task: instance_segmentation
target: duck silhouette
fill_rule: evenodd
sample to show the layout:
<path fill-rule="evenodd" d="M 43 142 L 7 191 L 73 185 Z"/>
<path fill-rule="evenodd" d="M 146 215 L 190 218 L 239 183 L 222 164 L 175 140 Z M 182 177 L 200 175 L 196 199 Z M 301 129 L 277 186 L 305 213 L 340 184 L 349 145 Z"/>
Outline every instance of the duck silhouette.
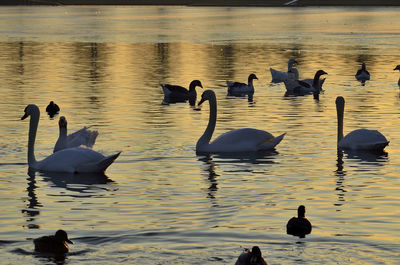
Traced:
<path fill-rule="evenodd" d="M 67 243 L 73 244 L 73 243 L 68 237 L 67 233 L 63 230 L 60 230 L 56 231 L 55 235 L 45 236 L 39 237 L 41 238 L 34 239 L 35 251 L 40 252 L 53 253 L 57 254 L 68 253 L 69 251 L 69 247 Z"/>
<path fill-rule="evenodd" d="M 310 234 L 312 229 L 312 226 L 310 222 L 306 217 L 305 219 L 305 206 L 301 205 L 298 208 L 298 216 L 296 217 L 292 217 L 288 222 L 286 226 L 287 230 L 287 234 L 288 234 L 300 237 L 300 238 L 304 238 L 306 234 Z"/>

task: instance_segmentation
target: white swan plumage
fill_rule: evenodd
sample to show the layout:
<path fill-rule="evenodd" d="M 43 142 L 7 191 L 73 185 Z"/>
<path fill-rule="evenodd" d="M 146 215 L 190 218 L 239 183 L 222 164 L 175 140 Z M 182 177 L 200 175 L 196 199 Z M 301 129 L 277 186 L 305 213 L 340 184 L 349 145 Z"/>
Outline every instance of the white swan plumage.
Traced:
<path fill-rule="evenodd" d="M 305 81 L 306 80 L 288 80 L 284 82 L 286 89 L 287 93 L 304 94 L 313 93 L 317 92 L 318 94 L 322 89 L 322 85 L 325 79 L 320 79 L 321 75 L 323 75 L 327 74 L 326 72 L 322 70 L 318 70 L 315 74 L 314 78 L 311 84 L 309 80 Z"/>
<path fill-rule="evenodd" d="M 256 79 L 258 80 L 257 76 L 254 74 L 250 74 L 248 78 L 248 84 L 243 83 L 239 82 L 226 81 L 226 82 L 228 89 L 228 94 L 233 95 L 239 95 L 249 93 L 254 93 L 254 89 L 253 80 Z"/>
<path fill-rule="evenodd" d="M 250 128 L 245 128 L 232 130 L 225 133 L 216 138 L 213 142 L 210 143 L 211 138 L 215 128 L 217 116 L 217 103 L 215 93 L 211 90 L 207 90 L 203 92 L 201 100 L 198 105 L 200 105 L 207 100 L 209 101 L 210 111 L 209 121 L 206 129 L 202 136 L 199 139 L 196 145 L 196 153 L 222 153 L 245 152 L 253 152 L 265 150 L 273 150 L 277 144 L 279 144 L 284 137 L 285 133 L 277 137 L 275 137 L 268 132 L 261 130 Z"/>
<path fill-rule="evenodd" d="M 362 63 L 361 69 L 358 70 L 355 76 L 358 81 L 366 82 L 364 81 L 369 80 L 370 80 L 370 74 L 366 69 L 366 64 L 364 63 Z"/>
<path fill-rule="evenodd" d="M 291 58 L 290 58 L 288 62 L 288 70 L 287 72 L 275 70 L 276 69 L 270 68 L 270 70 L 272 78 L 271 82 L 276 83 L 285 82 L 283 81 L 292 80 L 298 80 L 299 78 L 299 73 L 297 69 L 298 68 L 293 67 L 294 64 L 297 63 L 295 59 Z"/>
<path fill-rule="evenodd" d="M 67 148 L 78 147 L 82 145 L 91 148 L 95 143 L 98 133 L 97 131 L 88 130 L 88 127 L 85 127 L 71 134 L 67 135 L 67 121 L 65 117 L 61 116 L 59 120 L 59 137 L 54 147 L 53 152 L 56 152 Z"/>
<path fill-rule="evenodd" d="M 345 99 L 340 96 L 336 98 L 336 102 L 338 125 L 338 147 L 343 149 L 354 150 L 361 150 L 377 152 L 381 152 L 389 143 L 385 136 L 378 131 L 377 130 L 361 129 L 354 130 L 345 136 L 343 138 L 343 126 Z"/>
<path fill-rule="evenodd" d="M 105 157 L 100 153 L 88 148 L 81 148 L 83 147 L 65 149 L 52 154 L 40 161 L 36 160 L 34 152 L 34 146 L 40 115 L 39 109 L 35 104 L 30 104 L 25 109 L 25 114 L 21 117 L 21 121 L 30 116 L 29 134 L 28 141 L 28 164 L 30 168 L 38 171 L 57 172 L 80 173 L 85 173 L 104 172 L 115 160 L 119 156 L 120 152 L 116 154 Z"/>
<path fill-rule="evenodd" d="M 398 65 L 392 70 L 400 70 L 400 65 Z M 398 85 L 400 88 L 400 77 L 398 81 Z"/>

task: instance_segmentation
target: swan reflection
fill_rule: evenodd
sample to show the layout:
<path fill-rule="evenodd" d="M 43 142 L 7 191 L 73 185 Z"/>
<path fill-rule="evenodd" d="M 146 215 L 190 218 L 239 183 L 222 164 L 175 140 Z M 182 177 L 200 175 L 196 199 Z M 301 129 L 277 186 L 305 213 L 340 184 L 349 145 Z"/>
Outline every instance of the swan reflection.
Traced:
<path fill-rule="evenodd" d="M 27 189 L 28 195 L 27 207 L 21 210 L 22 213 L 27 217 L 26 221 L 27 223 L 27 227 L 30 229 L 38 229 L 39 225 L 35 224 L 35 217 L 40 214 L 39 207 L 42 207 L 41 203 L 39 202 L 37 198 L 36 191 L 37 185 L 36 187 L 35 171 L 29 170 L 28 173 L 28 185 Z"/>

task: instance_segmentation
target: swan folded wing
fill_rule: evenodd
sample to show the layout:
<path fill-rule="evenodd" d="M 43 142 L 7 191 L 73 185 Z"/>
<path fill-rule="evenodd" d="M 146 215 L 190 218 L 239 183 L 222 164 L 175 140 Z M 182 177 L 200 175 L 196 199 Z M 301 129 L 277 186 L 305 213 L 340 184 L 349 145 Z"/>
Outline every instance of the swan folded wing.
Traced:
<path fill-rule="evenodd" d="M 98 131 L 94 131 L 88 130 L 88 126 L 83 128 L 67 136 L 67 148 L 78 147 L 82 145 L 89 147 L 93 146 L 98 135 Z"/>
<path fill-rule="evenodd" d="M 84 172 L 82 171 L 78 171 L 79 168 L 82 168 L 82 166 L 102 161 L 105 157 L 101 154 L 88 148 L 70 148 L 58 151 L 49 156 L 43 160 L 38 162 L 35 169 L 39 170 L 55 172 L 71 172 L 69 173 Z"/>
<path fill-rule="evenodd" d="M 361 150 L 367 150 L 376 151 L 383 150 L 383 148 L 389 144 L 389 142 L 384 135 L 382 135 L 379 131 L 375 130 L 362 129 L 358 129 L 351 132 L 344 137 L 339 143 L 339 147 L 346 149 Z"/>
<path fill-rule="evenodd" d="M 273 135 L 265 131 L 251 128 L 243 128 L 230 131 L 222 134 L 218 137 L 210 144 L 216 151 L 221 152 L 251 152 L 261 150 L 261 146 L 265 143 L 271 141 L 275 139 Z"/>
<path fill-rule="evenodd" d="M 276 70 L 272 68 L 270 68 L 272 79 L 271 83 L 272 82 L 276 83 L 283 82 L 290 79 L 289 73 Z"/>

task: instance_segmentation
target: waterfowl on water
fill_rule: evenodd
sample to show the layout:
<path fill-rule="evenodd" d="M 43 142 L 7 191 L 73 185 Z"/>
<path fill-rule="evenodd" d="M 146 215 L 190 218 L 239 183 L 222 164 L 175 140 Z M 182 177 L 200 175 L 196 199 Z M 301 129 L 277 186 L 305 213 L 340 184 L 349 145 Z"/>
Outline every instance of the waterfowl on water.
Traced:
<path fill-rule="evenodd" d="M 34 170 L 52 172 L 84 173 L 104 172 L 114 161 L 119 155 L 119 153 L 105 157 L 100 153 L 88 148 L 76 147 L 78 148 L 70 148 L 59 151 L 52 154 L 40 161 L 35 160 L 34 148 L 36 136 L 40 115 L 39 109 L 35 104 L 30 104 L 25 109 L 25 114 L 20 118 L 23 120 L 30 116 L 29 134 L 28 141 L 28 164 L 30 169 Z"/>
<path fill-rule="evenodd" d="M 212 90 L 207 90 L 203 92 L 199 105 L 206 101 L 209 101 L 210 111 L 209 121 L 206 129 L 202 136 L 199 139 L 196 145 L 196 153 L 224 153 L 247 152 L 252 152 L 264 150 L 273 150 L 278 143 L 279 145 L 285 134 L 275 137 L 268 132 L 261 130 L 250 128 L 245 128 L 232 130 L 225 133 L 216 138 L 215 140 L 210 143 L 216 124 L 217 116 L 217 102 L 215 94 Z"/>
<path fill-rule="evenodd" d="M 163 88 L 164 98 L 168 101 L 177 101 L 175 102 L 190 100 L 194 99 L 195 100 L 197 96 L 196 87 L 198 86 L 202 88 L 204 88 L 199 80 L 193 80 L 190 84 L 188 90 L 184 87 L 178 85 L 162 84 L 161 83 L 162 90 Z"/>
<path fill-rule="evenodd" d="M 312 229 L 312 226 L 310 222 L 305 216 L 305 206 L 301 205 L 298 208 L 298 216 L 296 217 L 292 217 L 288 222 L 286 226 L 287 235 L 288 234 L 301 237 L 305 237 L 306 234 L 310 234 Z"/>
<path fill-rule="evenodd" d="M 59 254 L 68 253 L 69 251 L 69 247 L 67 243 L 72 244 L 74 243 L 72 241 L 68 239 L 68 235 L 67 234 L 64 230 L 59 230 L 53 235 L 47 236 L 43 236 L 34 240 L 33 242 L 35 247 L 35 251 L 39 252 L 52 253 Z"/>
<path fill-rule="evenodd" d="M 376 130 L 360 129 L 354 130 L 343 137 L 343 129 L 344 111 L 345 101 L 343 97 L 339 96 L 336 100 L 336 104 L 338 124 L 338 147 L 343 149 L 356 150 L 361 150 L 377 152 L 382 152 L 385 147 L 389 144 L 389 142 L 386 137 Z"/>
<path fill-rule="evenodd" d="M 46 108 L 46 113 L 47 111 L 48 115 L 52 117 L 53 116 L 59 112 L 60 110 L 59 106 L 52 101 L 50 101 L 50 102 Z"/>
<path fill-rule="evenodd" d="M 243 83 L 239 82 L 226 81 L 226 82 L 228 89 L 228 94 L 232 95 L 239 94 L 254 93 L 254 89 L 253 82 L 254 79 L 258 79 L 256 75 L 254 74 L 250 74 L 248 78 L 248 84 Z"/>
<path fill-rule="evenodd" d="M 67 121 L 65 117 L 61 116 L 59 120 L 59 137 L 54 147 L 53 153 L 67 148 L 78 147 L 82 145 L 91 148 L 95 143 L 98 133 L 99 132 L 88 130 L 88 127 L 85 127 L 71 134 L 67 135 Z"/>
<path fill-rule="evenodd" d="M 322 90 L 321 86 L 323 82 L 323 80 L 321 83 L 320 77 L 323 75 L 327 74 L 326 72 L 322 70 L 318 70 L 315 74 L 312 84 L 309 84 L 308 82 L 300 80 L 289 80 L 284 82 L 286 89 L 288 93 L 301 94 L 318 93 Z"/>
<path fill-rule="evenodd" d="M 358 70 L 355 76 L 358 81 L 363 81 L 365 82 L 366 80 L 370 80 L 370 74 L 366 69 L 366 64 L 364 63 L 362 63 L 361 69 Z"/>
<path fill-rule="evenodd" d="M 400 65 L 398 65 L 392 70 L 400 70 Z M 398 81 L 398 85 L 400 88 L 400 77 Z"/>
<path fill-rule="evenodd" d="M 287 72 L 281 71 L 276 70 L 272 68 L 270 68 L 271 76 L 272 76 L 272 80 L 271 82 L 276 83 L 285 82 L 283 81 L 292 80 L 298 80 L 299 78 L 299 73 L 297 69 L 298 68 L 293 67 L 294 64 L 298 62 L 295 59 L 291 58 L 288 62 L 288 70 Z"/>
<path fill-rule="evenodd" d="M 257 246 L 253 246 L 252 250 L 246 249 L 244 249 L 243 254 L 242 252 L 235 263 L 235 265 L 268 265 L 268 264 L 264 259 L 262 256 L 262 254 L 260 248 Z"/>

